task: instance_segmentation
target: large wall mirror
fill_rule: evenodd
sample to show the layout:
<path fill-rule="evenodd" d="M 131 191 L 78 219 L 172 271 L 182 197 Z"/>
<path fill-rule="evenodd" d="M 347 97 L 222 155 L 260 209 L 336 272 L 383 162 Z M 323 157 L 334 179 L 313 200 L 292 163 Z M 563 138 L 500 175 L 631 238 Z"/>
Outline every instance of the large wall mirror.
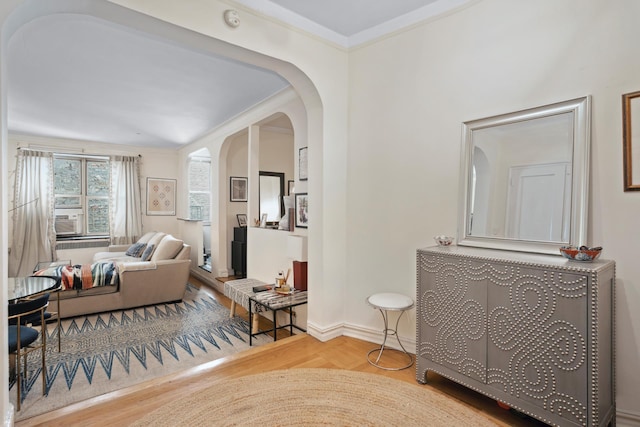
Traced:
<path fill-rule="evenodd" d="M 463 245 L 559 255 L 559 246 L 586 244 L 590 127 L 590 96 L 522 111 L 467 122 L 463 124 L 461 195 L 458 244 Z"/>
<path fill-rule="evenodd" d="M 267 214 L 267 224 L 272 225 L 277 224 L 284 214 L 284 206 L 283 202 L 284 188 L 284 183 L 285 173 L 273 172 L 259 171 L 259 197 L 260 215 Z"/>

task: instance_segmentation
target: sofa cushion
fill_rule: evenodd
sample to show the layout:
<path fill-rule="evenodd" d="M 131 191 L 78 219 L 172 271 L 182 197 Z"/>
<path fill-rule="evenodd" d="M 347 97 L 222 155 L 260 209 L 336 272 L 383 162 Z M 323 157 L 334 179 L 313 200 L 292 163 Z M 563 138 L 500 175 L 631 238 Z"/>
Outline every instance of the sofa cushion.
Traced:
<path fill-rule="evenodd" d="M 144 261 L 149 261 L 151 258 L 155 249 L 156 245 L 152 244 L 148 244 L 141 256 L 141 260 Z"/>
<path fill-rule="evenodd" d="M 166 235 L 162 240 L 154 252 L 151 258 L 151 261 L 167 260 L 172 259 L 179 253 L 183 245 L 183 241 L 176 238 L 170 235 Z"/>
<path fill-rule="evenodd" d="M 127 256 L 140 257 L 141 257 L 147 246 L 147 243 L 140 243 L 136 242 L 129 247 L 125 253 Z"/>
<path fill-rule="evenodd" d="M 147 243 L 147 245 L 155 245 L 156 249 L 157 248 L 162 239 L 167 235 L 166 233 L 162 232 L 157 232 Z"/>
<path fill-rule="evenodd" d="M 127 257 L 125 253 L 126 252 L 99 252 L 93 255 L 93 262 L 104 261 L 102 260 L 107 260 L 124 257 Z"/>
<path fill-rule="evenodd" d="M 100 252 L 95 254 L 93 258 L 93 262 L 107 261 L 120 262 L 137 262 L 142 259 L 139 257 L 126 256 L 124 252 Z"/>
<path fill-rule="evenodd" d="M 157 233 L 156 231 L 152 231 L 145 234 L 139 239 L 138 239 L 137 243 L 148 243 L 151 238 L 154 237 Z"/>

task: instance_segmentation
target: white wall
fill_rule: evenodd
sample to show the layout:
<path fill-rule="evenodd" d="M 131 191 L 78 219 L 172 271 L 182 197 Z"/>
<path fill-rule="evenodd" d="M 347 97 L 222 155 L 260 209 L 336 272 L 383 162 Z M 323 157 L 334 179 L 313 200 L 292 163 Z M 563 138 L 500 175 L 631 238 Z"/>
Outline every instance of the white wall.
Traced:
<path fill-rule="evenodd" d="M 225 195 L 222 196 L 221 202 L 226 203 L 227 209 L 227 237 L 228 235 L 227 250 L 231 255 L 231 242 L 233 239 L 233 228 L 238 226 L 237 218 L 236 214 L 247 214 L 247 202 L 230 202 L 230 185 L 229 177 L 247 177 L 248 164 L 247 160 L 248 150 L 247 132 L 243 132 L 230 137 L 228 140 L 229 147 L 226 159 L 227 171 L 227 183 Z M 227 260 L 227 268 L 231 273 L 233 270 L 231 264 L 232 260 L 230 255 Z M 253 221 L 248 216 L 248 222 Z M 214 226 L 212 229 L 215 232 Z"/>
<path fill-rule="evenodd" d="M 415 296 L 415 248 L 432 245 L 434 234 L 456 234 L 461 127 L 462 122 L 592 94 L 591 184 L 588 232 L 591 244 L 604 246 L 603 258 L 617 260 L 616 307 L 617 344 L 616 353 L 618 414 L 640 414 L 640 269 L 635 248 L 640 239 L 637 217 L 640 213 L 640 194 L 622 192 L 622 129 L 621 94 L 640 90 L 640 57 L 636 41 L 640 40 L 640 2 L 629 0 L 540 0 L 533 2 L 514 2 L 510 0 L 483 0 L 463 10 L 353 51 L 350 55 L 350 121 L 348 179 L 348 287 L 346 321 L 355 328 L 376 325 L 376 313 L 358 302 L 375 291 L 393 290 Z M 411 336 L 415 329 L 414 319 L 401 325 L 402 336 Z"/>
<path fill-rule="evenodd" d="M 260 135 L 260 171 L 275 172 L 281 172 L 285 174 L 284 183 L 284 191 L 286 196 L 287 188 L 287 180 L 294 180 L 294 139 L 292 134 L 269 131 L 261 128 Z"/>
<path fill-rule="evenodd" d="M 293 259 L 288 257 L 289 239 L 297 235 L 288 231 L 268 229 L 256 227 L 248 227 L 248 236 L 247 265 L 248 277 L 259 280 L 269 284 L 274 284 L 279 271 L 283 271 L 286 277 L 288 270 L 289 274 L 286 283 L 293 287 Z M 303 305 L 293 309 L 296 314 L 294 321 L 295 324 L 305 329 L 307 320 L 307 306 Z M 278 324 L 281 325 L 288 323 L 288 315 L 283 311 L 278 314 Z M 269 318 L 270 314 L 264 314 Z"/>

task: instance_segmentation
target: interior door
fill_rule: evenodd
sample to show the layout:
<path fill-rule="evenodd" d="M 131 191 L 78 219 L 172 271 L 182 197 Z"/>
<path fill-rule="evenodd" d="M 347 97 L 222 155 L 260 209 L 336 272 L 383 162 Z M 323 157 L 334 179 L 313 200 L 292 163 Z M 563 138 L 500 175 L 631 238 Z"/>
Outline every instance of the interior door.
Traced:
<path fill-rule="evenodd" d="M 507 204 L 506 227 L 508 238 L 521 239 L 537 241 L 550 241 L 559 242 L 568 241 L 569 225 L 571 171 L 569 163 L 543 164 L 511 167 L 509 171 L 509 184 Z"/>

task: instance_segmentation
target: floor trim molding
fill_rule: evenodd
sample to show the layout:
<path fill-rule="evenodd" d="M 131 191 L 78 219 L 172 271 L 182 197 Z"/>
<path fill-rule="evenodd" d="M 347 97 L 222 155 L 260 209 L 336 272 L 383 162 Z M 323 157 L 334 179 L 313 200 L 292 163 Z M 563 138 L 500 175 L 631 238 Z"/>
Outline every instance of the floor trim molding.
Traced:
<path fill-rule="evenodd" d="M 629 411 L 617 409 L 616 414 L 616 422 L 618 426 L 625 427 L 640 427 L 640 413 L 636 412 Z"/>
<path fill-rule="evenodd" d="M 340 336 L 346 336 L 358 339 L 380 345 L 383 339 L 383 333 L 381 329 L 369 328 L 357 325 L 345 323 L 341 324 L 335 324 L 331 326 L 323 328 L 313 323 L 309 322 L 307 326 L 307 333 L 315 338 L 325 342 Z M 405 337 L 400 336 L 400 340 L 405 349 L 410 353 L 415 354 L 416 345 L 416 341 Z M 389 336 L 386 344 L 391 348 L 401 350 L 395 337 Z"/>

